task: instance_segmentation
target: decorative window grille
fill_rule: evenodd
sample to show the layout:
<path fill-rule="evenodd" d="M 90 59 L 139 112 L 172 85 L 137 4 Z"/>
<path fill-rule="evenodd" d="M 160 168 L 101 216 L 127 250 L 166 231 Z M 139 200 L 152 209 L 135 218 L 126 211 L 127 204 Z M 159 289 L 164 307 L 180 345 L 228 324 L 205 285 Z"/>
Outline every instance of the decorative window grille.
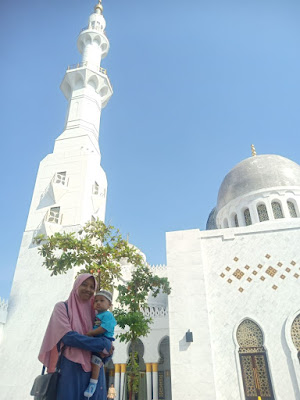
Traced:
<path fill-rule="evenodd" d="M 239 352 L 245 396 L 246 400 L 260 399 L 267 400 L 274 400 L 274 396 L 270 376 L 268 362 L 263 344 L 264 340 L 262 331 L 261 330 L 256 323 L 246 318 L 239 326 L 237 332 L 237 339 L 239 346 Z"/>
<path fill-rule="evenodd" d="M 64 185 L 66 185 L 66 171 L 62 172 L 60 172 L 56 173 L 56 174 L 54 178 L 54 183 Z"/>
<path fill-rule="evenodd" d="M 281 206 L 279 202 L 274 202 L 276 201 L 272 202 L 272 206 L 273 214 L 275 219 L 279 219 L 284 217 L 283 214 Z"/>
<path fill-rule="evenodd" d="M 48 216 L 47 221 L 50 222 L 58 224 L 59 222 L 60 211 L 60 207 L 51 207 Z"/>
<path fill-rule="evenodd" d="M 289 201 L 287 201 L 287 203 L 290 215 L 293 218 L 297 218 L 297 214 L 295 206 L 293 202 Z"/>
<path fill-rule="evenodd" d="M 267 210 L 265 204 L 259 204 L 257 207 L 258 217 L 259 215 L 259 221 L 261 222 L 269 220 L 269 218 Z"/>
<path fill-rule="evenodd" d="M 99 193 L 99 186 L 97 182 L 95 182 L 93 186 L 92 192 L 94 195 L 98 195 Z"/>
<path fill-rule="evenodd" d="M 235 227 L 239 227 L 239 224 L 237 214 L 235 214 L 234 219 L 234 221 Z"/>
<path fill-rule="evenodd" d="M 291 331 L 291 335 L 293 343 L 296 348 L 298 352 L 298 358 L 300 363 L 300 313 L 295 319 L 292 324 Z"/>
<path fill-rule="evenodd" d="M 252 221 L 249 209 L 248 208 L 244 210 L 244 214 L 245 222 L 246 226 L 252 225 Z"/>

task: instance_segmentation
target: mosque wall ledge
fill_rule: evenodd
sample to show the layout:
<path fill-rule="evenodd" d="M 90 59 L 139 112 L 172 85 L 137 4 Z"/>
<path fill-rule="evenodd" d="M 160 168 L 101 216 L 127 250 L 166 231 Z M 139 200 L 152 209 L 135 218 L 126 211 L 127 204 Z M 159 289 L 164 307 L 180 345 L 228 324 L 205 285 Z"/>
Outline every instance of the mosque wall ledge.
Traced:
<path fill-rule="evenodd" d="M 224 240 L 233 240 L 237 236 L 253 234 L 269 232 L 276 231 L 293 230 L 300 229 L 300 218 L 290 218 L 288 219 L 282 219 L 266 221 L 255 224 L 249 226 L 237 227 L 218 229 L 206 231 L 201 231 L 200 235 L 200 239 L 221 238 Z"/>

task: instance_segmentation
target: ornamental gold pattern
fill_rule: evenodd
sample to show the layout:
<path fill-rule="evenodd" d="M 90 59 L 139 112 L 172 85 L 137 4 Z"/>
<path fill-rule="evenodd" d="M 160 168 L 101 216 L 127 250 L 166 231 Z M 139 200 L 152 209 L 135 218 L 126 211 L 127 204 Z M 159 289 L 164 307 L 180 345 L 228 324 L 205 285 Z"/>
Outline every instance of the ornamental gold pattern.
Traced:
<path fill-rule="evenodd" d="M 252 397 L 257 395 L 257 391 L 256 389 L 255 382 L 254 371 L 252 367 L 252 360 L 250 355 L 248 356 L 243 356 L 241 362 L 242 360 L 242 365 L 243 379 L 245 388 L 246 396 Z"/>
<path fill-rule="evenodd" d="M 265 397 L 270 398 L 271 396 L 270 386 L 269 386 L 267 369 L 265 361 L 265 357 L 262 355 L 255 355 L 254 357 L 257 371 L 259 387 L 261 394 L 262 397 Z"/>
<path fill-rule="evenodd" d="M 293 343 L 297 350 L 298 351 L 300 351 L 300 313 L 294 320 L 292 324 L 291 331 L 291 335 Z"/>
<path fill-rule="evenodd" d="M 245 319 L 238 327 L 236 337 L 237 337 L 237 341 L 239 345 L 239 353 L 255 353 L 264 351 L 263 344 L 263 335 L 261 330 L 257 324 L 253 321 L 249 319 Z"/>
<path fill-rule="evenodd" d="M 248 289 L 253 282 L 263 282 L 269 285 L 269 287 L 275 291 L 284 283 L 289 279 L 300 279 L 300 272 L 299 264 L 293 259 L 287 262 L 276 261 L 269 253 L 266 253 L 260 261 L 253 266 L 246 264 L 236 255 L 232 260 L 232 264 L 227 264 L 219 274 L 220 278 L 224 278 L 225 283 L 231 284 L 232 288 L 242 293 Z M 270 265 L 271 257 L 274 261 L 274 265 Z"/>
<path fill-rule="evenodd" d="M 271 384 L 268 363 L 264 346 L 264 340 L 262 331 L 256 323 L 250 319 L 246 319 L 238 327 L 236 336 L 239 347 L 239 355 L 241 366 L 244 390 L 246 400 L 263 399 L 274 400 L 273 390 Z"/>

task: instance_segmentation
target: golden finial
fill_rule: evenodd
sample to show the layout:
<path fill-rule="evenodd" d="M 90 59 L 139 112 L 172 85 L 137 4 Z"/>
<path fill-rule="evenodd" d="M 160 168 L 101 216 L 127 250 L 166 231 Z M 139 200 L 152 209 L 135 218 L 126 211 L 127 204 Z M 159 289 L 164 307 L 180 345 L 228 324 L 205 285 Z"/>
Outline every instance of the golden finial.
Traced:
<path fill-rule="evenodd" d="M 99 9 L 101 15 L 103 11 L 102 0 L 98 0 L 98 3 L 95 7 L 95 11 L 96 13 Z"/>
<path fill-rule="evenodd" d="M 254 144 L 252 144 L 251 147 L 252 156 L 256 156 L 257 155 L 256 150 Z"/>

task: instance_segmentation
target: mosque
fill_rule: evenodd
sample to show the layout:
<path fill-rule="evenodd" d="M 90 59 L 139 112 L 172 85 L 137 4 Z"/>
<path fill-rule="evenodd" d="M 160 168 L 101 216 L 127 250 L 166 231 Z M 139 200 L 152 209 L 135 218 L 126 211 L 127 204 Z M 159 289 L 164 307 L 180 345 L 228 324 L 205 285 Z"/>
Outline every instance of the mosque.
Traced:
<path fill-rule="evenodd" d="M 167 266 L 152 266 L 154 273 L 169 278 L 172 294 L 150 298 L 147 313 L 153 317 L 151 334 L 139 342 L 140 386 L 139 400 L 300 400 L 300 252 L 300 165 L 279 155 L 257 155 L 252 146 L 252 156 L 240 162 L 225 177 L 219 190 L 216 206 L 209 215 L 206 230 L 196 229 L 166 233 Z M 37 357 L 44 331 L 54 304 L 66 298 L 73 284 L 74 272 L 51 279 L 48 271 L 40 267 L 42 260 L 32 239 L 39 233 L 52 234 L 61 230 L 70 231 L 94 218 L 105 220 L 107 189 L 106 175 L 101 166 L 101 155 L 99 145 L 99 128 L 101 112 L 112 95 L 112 88 L 106 70 L 99 66 L 109 49 L 101 0 L 89 18 L 88 26 L 79 33 L 77 45 L 83 61 L 68 68 L 60 87 L 68 102 L 67 116 L 63 131 L 56 139 L 53 152 L 41 161 L 34 190 L 26 227 L 23 235 L 9 303 L 0 302 L 0 397 L 4 400 L 30 400 L 29 392 L 34 378 L 42 369 Z M 114 382 L 117 392 L 117 400 L 126 400 L 126 365 L 128 358 L 128 346 L 117 342 L 113 360 L 106 369 L 108 383 Z M 122 266 L 124 279 L 130 274 L 130 264 Z M 39 321 L 31 318 L 33 314 L 40 315 Z"/>

